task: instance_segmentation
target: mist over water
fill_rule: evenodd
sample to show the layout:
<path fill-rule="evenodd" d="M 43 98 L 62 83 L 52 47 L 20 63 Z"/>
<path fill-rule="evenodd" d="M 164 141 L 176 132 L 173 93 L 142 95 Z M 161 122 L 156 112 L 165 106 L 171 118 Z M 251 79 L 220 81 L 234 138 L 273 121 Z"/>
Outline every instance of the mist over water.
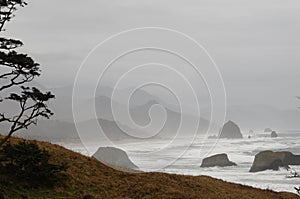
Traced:
<path fill-rule="evenodd" d="M 22 39 L 26 44 L 23 50 L 34 57 L 42 66 L 42 76 L 28 85 L 50 90 L 57 98 L 49 103 L 49 108 L 56 114 L 49 120 L 39 120 L 37 126 L 32 126 L 15 134 L 30 139 L 44 140 L 59 144 L 77 152 L 91 156 L 101 147 L 109 146 L 124 150 L 131 161 L 143 171 L 154 171 L 197 176 L 206 175 L 232 182 L 265 189 L 294 192 L 294 187 L 300 186 L 300 178 L 285 178 L 291 172 L 284 169 L 275 172 L 270 170 L 254 173 L 249 172 L 256 154 L 265 150 L 288 151 L 300 156 L 300 112 L 298 108 L 300 101 L 295 96 L 300 95 L 299 80 L 300 27 L 299 0 L 283 1 L 238 1 L 234 0 L 222 1 L 157 1 L 145 2 L 134 0 L 129 2 L 115 1 L 62 1 L 55 0 L 30 2 L 29 7 L 19 13 L 23 15 L 8 26 L 8 30 L 5 34 Z M 235 162 L 238 166 L 200 168 L 203 158 L 226 152 L 230 161 Z M 229 120 L 234 121 L 242 132 L 244 139 L 218 139 L 224 124 Z M 16 110 L 15 105 L 8 103 L 1 103 L 1 112 L 8 114 Z M 278 134 L 278 138 L 271 138 L 271 133 L 263 132 L 267 127 Z M 0 124 L 1 130 L 7 131 L 9 126 Z M 295 171 L 300 172 L 300 166 L 291 166 Z M 62 8 L 69 8 L 68 12 L 64 9 L 57 9 L 57 4 Z"/>
<path fill-rule="evenodd" d="M 200 175 L 206 175 L 232 182 L 251 186 L 264 189 L 271 189 L 277 191 L 283 191 L 294 192 L 294 187 L 299 185 L 299 179 L 295 178 L 285 178 L 291 173 L 282 167 L 279 171 L 274 171 L 268 170 L 256 173 L 250 173 L 249 171 L 254 159 L 255 154 L 261 151 L 267 150 L 280 151 L 290 151 L 296 154 L 300 154 L 300 147 L 299 134 L 284 132 L 276 139 L 267 137 L 261 132 L 262 136 L 255 136 L 250 139 L 247 138 L 235 140 L 221 138 L 209 154 L 204 153 L 214 144 L 214 140 L 202 138 L 198 138 L 180 158 L 170 166 L 156 171 L 171 173 L 197 176 Z M 169 140 L 165 139 L 158 139 L 150 141 L 122 141 L 118 142 L 118 146 L 122 149 L 126 151 L 132 161 L 141 169 L 145 171 L 154 171 L 149 168 L 156 164 L 167 161 L 180 152 L 184 146 L 180 144 L 174 147 L 168 149 L 168 153 L 154 154 L 150 154 L 168 144 Z M 238 166 L 222 167 L 199 168 L 204 157 L 204 154 L 208 156 L 221 153 L 227 153 L 230 160 L 236 163 Z M 74 143 L 72 144 L 63 143 L 63 145 L 73 150 L 86 155 L 90 155 L 82 145 Z M 292 169 L 299 171 L 300 166 L 291 166 Z M 106 142 L 100 146 L 110 146 Z M 94 145 L 96 151 L 98 145 Z"/>

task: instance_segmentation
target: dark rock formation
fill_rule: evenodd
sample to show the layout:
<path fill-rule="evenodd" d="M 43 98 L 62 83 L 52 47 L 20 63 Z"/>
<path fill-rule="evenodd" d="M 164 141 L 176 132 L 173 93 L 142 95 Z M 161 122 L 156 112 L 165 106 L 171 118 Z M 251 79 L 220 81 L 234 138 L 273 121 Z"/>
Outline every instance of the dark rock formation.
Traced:
<path fill-rule="evenodd" d="M 122 150 L 117 148 L 111 147 L 100 147 L 97 151 L 93 156 L 93 157 L 102 162 L 113 166 L 122 167 L 136 170 L 139 169 L 129 158 L 125 151 Z"/>
<path fill-rule="evenodd" d="M 223 127 L 222 132 L 221 130 L 220 138 L 231 138 L 229 139 L 243 138 L 243 134 L 242 136 L 239 126 L 238 128 L 238 125 L 231 121 L 228 121 Z"/>
<path fill-rule="evenodd" d="M 271 128 L 267 128 L 263 131 L 266 132 L 270 132 L 271 134 L 272 130 Z"/>
<path fill-rule="evenodd" d="M 251 138 L 254 133 L 254 132 L 251 128 L 249 131 L 248 139 L 252 139 Z"/>
<path fill-rule="evenodd" d="M 289 165 L 300 165 L 300 155 L 295 155 L 292 153 L 287 151 L 279 152 L 268 151 L 265 151 L 258 153 L 255 157 L 254 161 L 250 170 L 250 172 L 257 172 L 267 170 L 279 170 L 279 167 L 282 167 L 289 168 Z"/>
<path fill-rule="evenodd" d="M 221 167 L 232 166 L 236 166 L 236 163 L 230 161 L 228 158 L 227 154 L 219 154 L 203 159 L 201 166 L 202 167 L 213 167 L 217 166 Z"/>
<path fill-rule="evenodd" d="M 272 131 L 271 136 L 271 138 L 275 138 L 278 137 L 278 133 L 277 135 L 276 131 Z"/>

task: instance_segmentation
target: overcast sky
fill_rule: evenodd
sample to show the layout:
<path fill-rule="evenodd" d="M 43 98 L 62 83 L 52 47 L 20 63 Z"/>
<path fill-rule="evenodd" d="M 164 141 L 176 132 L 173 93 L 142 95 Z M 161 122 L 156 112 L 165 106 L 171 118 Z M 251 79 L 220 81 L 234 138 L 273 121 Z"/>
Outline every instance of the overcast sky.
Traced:
<path fill-rule="evenodd" d="M 39 81 L 49 87 L 54 87 L 72 84 L 76 73 L 81 63 L 91 49 L 97 44 L 113 34 L 132 28 L 151 26 L 157 26 L 171 28 L 185 33 L 193 37 L 206 48 L 218 65 L 225 82 L 229 105 L 238 105 L 257 104 L 270 105 L 280 108 L 296 108 L 300 103 L 293 97 L 300 94 L 300 37 L 300 0 L 294 0 L 196 0 L 190 1 L 168 0 L 154 0 L 150 1 L 132 0 L 115 0 L 105 1 L 87 0 L 81 1 L 75 0 L 53 0 L 49 1 L 43 0 L 31 0 L 26 8 L 22 8 L 16 13 L 16 17 L 6 27 L 7 31 L 5 34 L 22 40 L 25 44 L 24 51 L 30 53 L 42 66 L 43 74 Z"/>

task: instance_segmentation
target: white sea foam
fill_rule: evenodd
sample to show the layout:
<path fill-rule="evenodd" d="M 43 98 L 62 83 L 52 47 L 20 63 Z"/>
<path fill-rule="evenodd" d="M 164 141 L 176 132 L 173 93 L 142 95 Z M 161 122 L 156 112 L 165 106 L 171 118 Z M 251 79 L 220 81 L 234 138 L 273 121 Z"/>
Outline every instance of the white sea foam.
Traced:
<path fill-rule="evenodd" d="M 209 151 L 215 142 L 215 140 L 206 139 L 203 143 L 203 138 L 196 139 L 194 143 L 189 148 L 184 155 L 171 165 L 161 169 L 158 171 L 163 172 L 190 175 L 206 175 L 232 182 L 238 183 L 264 189 L 271 189 L 277 191 L 284 191 L 295 192 L 294 187 L 296 186 L 300 186 L 300 178 L 289 179 L 285 177 L 290 173 L 286 170 L 282 169 L 279 171 L 266 171 L 255 173 L 250 173 L 249 171 L 255 156 L 259 151 L 268 150 L 280 151 L 287 150 L 300 155 L 300 136 L 298 137 L 283 137 L 272 139 L 273 138 L 257 137 L 249 139 L 225 140 L 219 140 L 218 142 L 208 156 L 211 155 L 221 153 L 227 153 L 231 161 L 235 162 L 239 166 L 227 167 L 200 168 L 201 161 L 204 157 L 205 152 Z M 163 153 L 151 153 L 151 152 L 160 150 L 161 147 L 165 147 L 171 140 L 157 139 L 158 140 L 131 142 L 119 142 L 115 144 L 127 152 L 131 160 L 142 169 L 147 171 L 155 164 L 163 164 L 173 159 L 184 150 L 186 146 L 177 143 L 177 145 L 171 145 L 171 147 Z M 76 144 L 68 144 L 64 143 L 63 145 L 73 150 L 86 155 L 90 155 L 82 145 Z M 292 166 L 293 169 L 300 171 L 300 166 Z M 94 144 L 95 151 L 99 145 Z"/>

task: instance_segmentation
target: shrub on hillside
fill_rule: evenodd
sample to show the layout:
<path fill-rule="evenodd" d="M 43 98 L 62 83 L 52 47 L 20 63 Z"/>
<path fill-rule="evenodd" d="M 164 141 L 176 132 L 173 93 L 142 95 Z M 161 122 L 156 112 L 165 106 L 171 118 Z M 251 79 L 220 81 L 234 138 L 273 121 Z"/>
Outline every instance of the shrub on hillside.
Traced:
<path fill-rule="evenodd" d="M 44 149 L 40 149 L 35 142 L 29 142 L 23 141 L 13 145 L 14 144 L 9 143 L 5 144 L 0 150 L 0 174 L 4 174 L 15 179 L 28 183 L 35 186 L 52 186 L 61 181 L 66 177 L 61 172 L 66 170 L 66 165 L 58 165 L 49 163 L 50 153 Z"/>

